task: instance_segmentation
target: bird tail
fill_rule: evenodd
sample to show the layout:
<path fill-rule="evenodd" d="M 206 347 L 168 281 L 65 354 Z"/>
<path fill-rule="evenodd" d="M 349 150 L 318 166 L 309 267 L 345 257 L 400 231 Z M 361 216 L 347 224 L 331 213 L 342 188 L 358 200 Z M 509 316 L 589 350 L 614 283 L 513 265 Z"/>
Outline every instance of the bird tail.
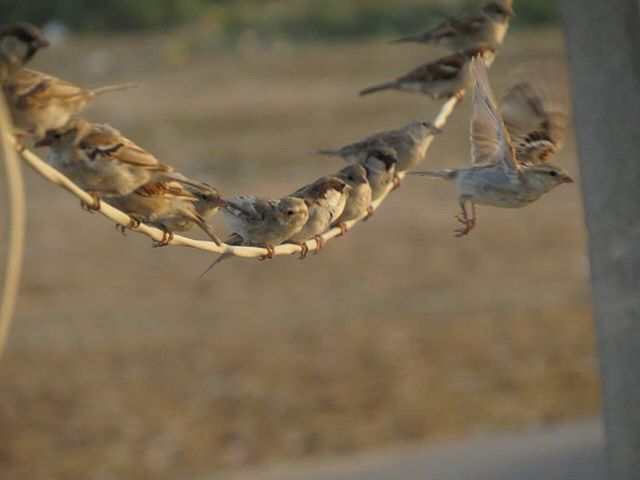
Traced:
<path fill-rule="evenodd" d="M 134 83 L 127 83 L 125 84 L 120 84 L 101 87 L 91 90 L 90 91 L 93 96 L 98 96 L 100 95 L 117 91 L 126 90 L 139 87 L 139 85 Z"/>
<path fill-rule="evenodd" d="M 325 150 L 321 150 L 317 151 L 317 154 L 331 156 L 341 156 L 341 150 L 339 149 L 323 149 Z"/>
<path fill-rule="evenodd" d="M 408 43 L 419 42 L 423 39 L 422 38 L 421 36 L 412 35 L 414 36 L 409 36 L 389 41 L 388 44 L 397 44 Z"/>
<path fill-rule="evenodd" d="M 390 89 L 392 89 L 396 86 L 396 82 L 388 82 L 386 83 L 385 83 L 369 87 L 359 92 L 359 96 L 364 96 L 373 93 Z"/>
<path fill-rule="evenodd" d="M 234 255 L 231 253 L 227 252 L 222 254 L 205 269 L 199 277 L 199 279 L 203 279 L 205 275 L 218 264 L 225 260 L 226 260 L 232 257 Z"/>
<path fill-rule="evenodd" d="M 446 180 L 452 180 L 456 177 L 457 173 L 455 170 L 445 169 L 446 170 L 428 171 L 421 171 L 407 172 L 408 175 L 417 176 L 425 176 L 433 178 L 442 178 Z"/>

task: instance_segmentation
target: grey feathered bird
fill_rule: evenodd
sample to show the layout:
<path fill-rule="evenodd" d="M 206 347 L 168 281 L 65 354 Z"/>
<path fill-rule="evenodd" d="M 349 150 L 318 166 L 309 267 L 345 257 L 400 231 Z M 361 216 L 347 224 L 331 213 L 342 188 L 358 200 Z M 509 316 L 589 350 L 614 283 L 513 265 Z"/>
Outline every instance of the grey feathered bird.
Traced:
<path fill-rule="evenodd" d="M 466 89 L 471 88 L 473 84 L 473 79 L 469 72 L 469 64 L 471 59 L 481 55 L 488 67 L 493 63 L 495 56 L 495 48 L 491 46 L 481 46 L 465 50 L 421 66 L 394 80 L 367 88 L 360 92 L 361 96 L 385 90 L 396 90 L 406 92 L 420 93 L 430 96 L 433 100 L 450 98 L 455 96 L 461 97 Z"/>
<path fill-rule="evenodd" d="M 140 187 L 127 195 L 108 199 L 108 203 L 131 216 L 133 224 L 143 222 L 162 229 L 166 234 L 162 241 L 157 242 L 155 246 L 164 246 L 171 242 L 174 232 L 186 232 L 197 226 L 205 232 L 218 246 L 221 242 L 205 219 L 217 212 L 219 208 L 227 205 L 220 195 L 217 189 L 207 184 L 199 182 L 181 176 L 182 182 L 171 180 L 150 182 Z M 172 174 L 177 178 L 180 174 Z"/>
<path fill-rule="evenodd" d="M 343 236 L 347 231 L 346 222 L 363 218 L 367 213 L 372 214 L 372 209 L 371 205 L 372 197 L 372 191 L 367 178 L 367 170 L 361 163 L 353 163 L 340 170 L 335 176 L 343 180 L 351 187 L 342 214 L 332 222 L 331 227 L 340 227 Z"/>
<path fill-rule="evenodd" d="M 321 236 L 330 226 L 343 213 L 351 187 L 343 180 L 334 176 L 324 176 L 291 194 L 291 196 L 301 198 L 307 203 L 309 211 L 309 217 L 303 228 L 288 238 L 287 241 L 300 245 L 302 249 L 300 258 L 305 258 L 308 251 L 305 241 L 315 239 L 317 244 L 316 254 L 323 248 L 323 240 Z"/>
<path fill-rule="evenodd" d="M 574 182 L 560 167 L 548 164 L 535 165 L 521 164 L 517 161 L 514 149 L 489 84 L 486 69 L 483 63 L 474 59 L 472 63 L 472 71 L 476 80 L 474 91 L 471 125 L 471 154 L 473 166 L 464 168 L 425 172 L 412 172 L 412 174 L 443 178 L 453 183 L 458 191 L 461 215 L 457 217 L 463 227 L 456 230 L 456 236 L 460 237 L 468 234 L 477 224 L 475 205 L 480 204 L 506 208 L 521 208 L 535 201 L 560 184 Z M 471 215 L 467 212 L 466 204 L 471 203 Z"/>
<path fill-rule="evenodd" d="M 3 84 L 3 88 L 14 124 L 17 128 L 30 133 L 41 139 L 48 130 L 63 128 L 74 115 L 81 111 L 94 99 L 98 96 L 107 93 L 133 88 L 136 84 L 124 84 L 108 86 L 90 90 L 83 89 L 60 79 L 40 72 L 23 68 L 8 78 Z"/>
<path fill-rule="evenodd" d="M 396 172 L 397 156 L 395 150 L 385 147 L 370 152 L 362 164 L 367 171 L 367 178 L 372 191 L 372 201 L 376 201 L 391 190 L 394 186 L 396 179 Z"/>
<path fill-rule="evenodd" d="M 349 145 L 336 149 L 321 150 L 317 153 L 332 156 L 339 156 L 352 163 L 365 161 L 369 153 L 381 148 L 391 148 L 396 152 L 397 158 L 396 171 L 400 172 L 408 170 L 417 166 L 423 161 L 433 136 L 443 131 L 428 122 L 413 122 L 399 129 L 381 132 Z"/>
<path fill-rule="evenodd" d="M 483 45 L 490 45 L 497 48 L 501 45 L 506 34 L 511 20 L 515 15 L 512 6 L 513 0 L 492 0 L 481 7 L 477 13 L 465 14 L 445 20 L 426 32 L 392 41 L 391 43 L 401 43 L 414 42 L 441 45 L 456 51 Z"/>

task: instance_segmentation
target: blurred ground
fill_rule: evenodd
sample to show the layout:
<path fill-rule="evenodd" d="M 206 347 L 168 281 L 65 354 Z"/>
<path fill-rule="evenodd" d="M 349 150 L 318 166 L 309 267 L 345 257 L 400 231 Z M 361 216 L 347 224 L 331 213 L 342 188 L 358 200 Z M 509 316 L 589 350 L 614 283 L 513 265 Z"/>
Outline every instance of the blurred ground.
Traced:
<path fill-rule="evenodd" d="M 535 205 L 520 211 L 479 208 L 480 225 L 471 237 L 459 240 L 452 237 L 457 203 L 449 184 L 409 178 L 371 220 L 302 263 L 293 257 L 267 262 L 234 260 L 224 263 L 201 282 L 196 278 L 212 259 L 202 252 L 174 248 L 151 249 L 149 239 L 131 234 L 125 239 L 102 217 L 81 212 L 76 199 L 28 171 L 29 223 L 26 269 L 16 322 L 0 372 L 0 470 L 2 479 L 194 478 L 226 470 L 312 455 L 347 454 L 376 446 L 459 437 L 470 433 L 509 430 L 594 415 L 599 409 L 592 326 L 587 293 L 588 268 L 579 192 L 576 186 L 559 188 Z M 226 195 L 248 193 L 281 196 L 322 174 L 339 169 L 340 162 L 313 155 L 318 148 L 343 144 L 368 134 L 435 115 L 438 106 L 419 96 L 389 92 L 361 100 L 358 89 L 404 72 L 443 53 L 420 46 L 392 47 L 380 42 L 335 46 L 278 46 L 267 50 L 252 42 L 235 54 L 183 55 L 171 36 L 159 35 L 88 39 L 46 52 L 35 67 L 88 86 L 125 81 L 139 81 L 145 88 L 101 99 L 87 114 L 93 119 L 109 122 L 183 172 L 214 184 Z M 506 84 L 508 71 L 524 61 L 542 57 L 562 58 L 562 39 L 556 31 L 511 34 L 491 74 L 498 91 Z M 463 105 L 431 148 L 428 165 L 437 168 L 468 163 L 468 104 Z M 577 176 L 574 146 L 570 139 L 559 161 Z"/>

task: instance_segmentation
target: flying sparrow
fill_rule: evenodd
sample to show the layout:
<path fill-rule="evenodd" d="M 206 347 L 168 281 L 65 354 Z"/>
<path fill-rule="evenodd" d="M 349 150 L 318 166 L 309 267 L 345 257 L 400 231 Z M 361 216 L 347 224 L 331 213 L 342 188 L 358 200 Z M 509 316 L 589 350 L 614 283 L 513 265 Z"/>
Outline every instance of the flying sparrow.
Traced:
<path fill-rule="evenodd" d="M 321 236 L 330 226 L 336 220 L 341 216 L 345 208 L 351 188 L 344 180 L 334 176 L 328 176 L 320 178 L 314 182 L 294 192 L 291 196 L 301 198 L 308 203 L 309 218 L 302 228 L 286 240 L 302 246 L 301 259 L 306 257 L 308 249 L 304 242 L 313 238 L 317 243 L 316 254 L 323 248 L 323 240 Z"/>
<path fill-rule="evenodd" d="M 351 163 L 364 162 L 370 152 L 380 148 L 390 148 L 395 150 L 398 159 L 396 167 L 397 172 L 405 171 L 415 167 L 423 161 L 432 136 L 443 131 L 428 122 L 413 122 L 399 129 L 382 132 L 372 135 L 362 140 L 338 149 L 321 150 L 317 153 L 332 156 L 339 156 Z"/>
<path fill-rule="evenodd" d="M 567 82 L 561 66 L 551 61 L 540 61 L 527 64 L 516 73 L 516 80 L 506 91 L 499 102 L 506 127 L 512 139 L 518 161 L 522 163 L 548 163 L 563 146 L 569 117 L 569 100 Z"/>
<path fill-rule="evenodd" d="M 3 83 L 3 88 L 14 124 L 19 129 L 29 132 L 38 138 L 42 138 L 47 131 L 64 127 L 72 116 L 80 112 L 97 96 L 107 93 L 136 87 L 134 84 L 125 84 L 103 87 L 91 90 L 86 90 L 49 75 L 29 69 L 21 69 Z"/>
<path fill-rule="evenodd" d="M 494 0 L 483 5 L 476 14 L 465 14 L 458 17 L 452 17 L 440 23 L 430 30 L 424 33 L 399 39 L 390 43 L 403 43 L 414 42 L 441 45 L 456 51 L 483 45 L 490 45 L 498 48 L 502 43 L 509 26 L 510 21 L 515 15 L 512 6 L 513 0 Z"/>
<path fill-rule="evenodd" d="M 108 203 L 131 216 L 134 225 L 138 222 L 143 222 L 161 229 L 167 234 L 156 246 L 165 246 L 171 241 L 174 232 L 186 232 L 197 226 L 203 230 L 218 246 L 221 242 L 205 219 L 217 212 L 219 208 L 227 205 L 215 188 L 209 185 L 191 180 L 174 173 L 174 177 L 182 177 L 182 183 L 175 180 L 155 181 L 143 185 L 127 195 L 107 199 Z"/>
<path fill-rule="evenodd" d="M 309 210 L 305 200 L 293 197 L 285 197 L 279 200 L 259 198 L 252 196 L 237 196 L 226 200 L 227 205 L 222 209 L 225 222 L 233 232 L 232 236 L 224 243 L 231 245 L 257 246 L 267 249 L 266 258 L 274 258 L 274 246 L 279 245 L 301 229 L 309 218 Z M 224 260 L 234 255 L 230 253 L 223 253 L 201 274 L 201 278 L 216 265 Z"/>
<path fill-rule="evenodd" d="M 412 172 L 412 174 L 443 178 L 453 183 L 457 187 L 462 214 L 457 218 L 463 227 L 455 230 L 456 236 L 460 237 L 468 234 L 477 224 L 475 205 L 480 204 L 505 208 L 521 208 L 535 201 L 554 188 L 563 183 L 573 183 L 572 179 L 560 168 L 550 164 L 531 165 L 518 162 L 510 139 L 488 81 L 487 72 L 483 63 L 473 59 L 471 66 L 476 82 L 474 89 L 471 125 L 471 147 L 472 167 L 428 172 Z M 471 215 L 467 212 L 466 204 L 471 203 Z"/>
<path fill-rule="evenodd" d="M 125 137 L 117 130 L 105 124 L 92 124 L 83 120 L 74 120 L 61 129 L 49 130 L 43 138 L 35 143 L 36 147 L 50 147 L 47 162 L 73 181 L 81 188 L 92 194 L 95 199 L 94 209 L 99 207 L 99 197 L 121 196 L 129 194 L 143 185 L 153 181 L 171 179 L 181 182 L 181 177 L 171 175 L 172 168 L 159 162 L 157 158 Z"/>
<path fill-rule="evenodd" d="M 372 191 L 372 201 L 376 201 L 393 188 L 396 176 L 396 172 L 397 156 L 395 150 L 387 147 L 382 148 L 369 152 L 367 157 L 362 163 L 367 172 L 367 178 Z"/>
<path fill-rule="evenodd" d="M 409 92 L 420 93 L 430 96 L 433 100 L 462 96 L 464 91 L 473 85 L 473 79 L 469 72 L 469 62 L 476 56 L 482 56 L 487 67 L 493 63 L 495 56 L 495 48 L 491 46 L 482 46 L 469 49 L 450 55 L 428 64 L 423 65 L 392 81 L 367 88 L 360 92 L 361 96 L 384 90 L 395 90 Z"/>
<path fill-rule="evenodd" d="M 27 23 L 14 23 L 0 26 L 0 83 L 3 84 L 13 75 L 32 59 L 38 50 L 49 46 L 49 43 L 39 28 Z"/>
<path fill-rule="evenodd" d="M 343 236 L 347 231 L 346 222 L 363 218 L 368 211 L 371 214 L 372 191 L 367 178 L 367 170 L 361 163 L 353 163 L 340 170 L 335 176 L 341 179 L 351 187 L 342 214 L 332 222 L 331 227 L 340 226 Z"/>

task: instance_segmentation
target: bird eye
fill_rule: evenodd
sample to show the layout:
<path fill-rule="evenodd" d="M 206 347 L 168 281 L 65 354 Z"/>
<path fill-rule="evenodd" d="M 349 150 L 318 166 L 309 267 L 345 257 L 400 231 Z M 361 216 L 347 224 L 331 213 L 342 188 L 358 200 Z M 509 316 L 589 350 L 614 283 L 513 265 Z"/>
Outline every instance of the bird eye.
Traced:
<path fill-rule="evenodd" d="M 553 177 L 555 177 L 559 174 L 555 171 L 551 171 L 550 174 Z"/>
<path fill-rule="evenodd" d="M 287 213 L 290 217 L 291 216 L 295 213 L 294 210 L 288 210 Z"/>

